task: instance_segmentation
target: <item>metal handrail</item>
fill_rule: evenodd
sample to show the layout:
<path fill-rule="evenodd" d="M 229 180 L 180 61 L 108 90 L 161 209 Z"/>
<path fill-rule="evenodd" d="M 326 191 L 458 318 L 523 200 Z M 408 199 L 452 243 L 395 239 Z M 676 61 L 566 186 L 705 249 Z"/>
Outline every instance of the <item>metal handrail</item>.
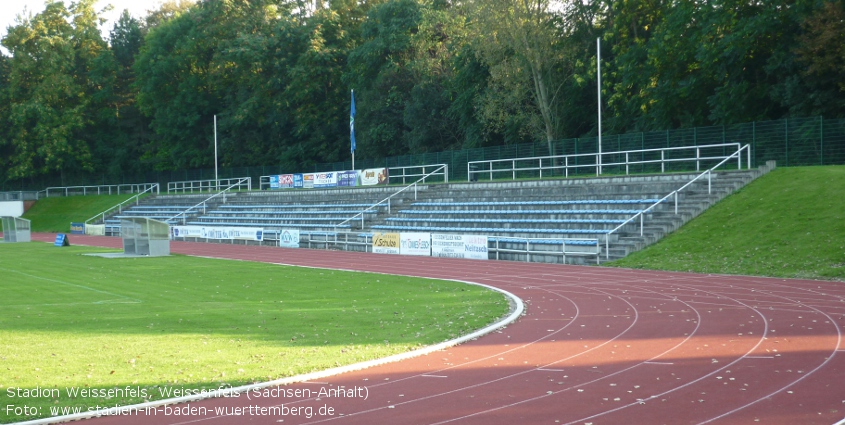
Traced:
<path fill-rule="evenodd" d="M 569 169 L 590 168 L 597 168 L 600 162 L 585 164 L 570 164 L 570 159 L 596 157 L 625 156 L 625 161 L 608 163 L 601 160 L 601 167 L 625 165 L 627 175 L 630 165 L 661 163 L 661 172 L 665 172 L 665 163 L 696 161 L 696 171 L 698 171 L 700 161 L 719 159 L 724 156 L 704 157 L 700 156 L 700 150 L 709 148 L 728 147 L 740 148 L 740 143 L 728 143 L 692 146 L 661 148 L 595 153 L 526 157 L 476 161 L 471 161 L 467 163 L 468 180 L 472 181 L 473 175 L 484 174 L 489 174 L 491 179 L 493 173 L 511 172 L 514 180 L 518 171 L 540 171 L 540 179 L 544 170 L 564 169 L 568 178 Z M 689 158 L 665 158 L 665 151 L 696 150 L 696 156 Z M 629 161 L 630 154 L 643 154 L 660 152 L 662 158 L 636 161 Z M 517 167 L 516 162 L 539 161 L 536 166 Z M 556 161 L 563 160 L 563 165 L 543 165 L 543 160 Z M 508 163 L 512 163 L 510 168 L 493 169 L 494 164 Z M 482 164 L 488 164 L 490 168 L 482 169 L 472 169 Z M 741 158 L 739 158 L 739 166 L 741 169 Z"/>
<path fill-rule="evenodd" d="M 158 190 L 158 183 L 154 183 L 149 187 L 145 190 L 126 200 L 92 217 L 85 221 L 85 224 L 89 224 L 93 220 L 101 216 L 104 223 L 106 215 L 115 209 L 119 209 L 119 212 L 122 212 L 122 206 L 130 201 L 135 200 L 137 206 L 139 199 L 139 197 L 149 191 L 150 192 L 154 189 Z"/>
<path fill-rule="evenodd" d="M 184 216 L 187 212 L 192 211 L 201 205 L 205 205 L 208 201 L 218 196 L 223 195 L 225 196 L 225 193 L 234 187 L 241 185 L 246 180 L 250 179 L 250 177 L 244 177 L 246 178 L 241 178 L 236 182 L 225 189 L 188 208 L 176 215 L 165 220 L 165 222 L 169 222 L 176 219 L 180 216 Z M 183 217 L 183 225 L 186 218 Z"/>
<path fill-rule="evenodd" d="M 708 194 L 711 194 L 711 182 L 713 170 L 719 167 L 735 156 L 741 160 L 741 152 L 746 149 L 747 153 L 747 168 L 750 169 L 750 145 L 746 144 L 714 166 L 701 173 L 678 189 L 671 192 L 645 209 L 639 212 L 605 234 L 605 247 L 606 259 L 609 259 L 609 236 L 637 218 L 640 217 L 640 236 L 643 236 L 643 218 L 645 213 L 649 212 L 658 205 L 668 199 L 669 197 L 674 196 L 675 206 L 675 214 L 678 214 L 678 194 L 682 191 L 705 175 L 707 175 L 708 181 Z"/>
<path fill-rule="evenodd" d="M 419 179 L 378 202 L 357 214 L 335 225 L 336 228 L 347 223 L 360 216 L 361 218 L 362 230 L 364 226 L 364 217 L 365 213 L 374 209 L 386 202 L 388 206 L 388 212 L 390 212 L 390 199 L 399 194 L 412 187 L 415 189 L 414 196 L 416 200 L 416 187 L 418 183 L 422 181 L 448 166 L 444 164 L 437 168 L 433 171 L 423 176 Z"/>

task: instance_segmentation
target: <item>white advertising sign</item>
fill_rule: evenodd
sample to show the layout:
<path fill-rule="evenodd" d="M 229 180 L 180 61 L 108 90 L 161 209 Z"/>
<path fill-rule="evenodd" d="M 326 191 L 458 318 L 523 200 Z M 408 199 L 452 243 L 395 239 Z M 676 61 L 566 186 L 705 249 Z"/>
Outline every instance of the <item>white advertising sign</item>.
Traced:
<path fill-rule="evenodd" d="M 287 248 L 300 248 L 300 233 L 299 229 L 282 229 L 279 236 L 279 246 Z"/>
<path fill-rule="evenodd" d="M 488 260 L 488 243 L 487 236 L 446 234 L 431 234 L 431 248 L 433 257 L 450 258 L 462 258 Z"/>
<path fill-rule="evenodd" d="M 216 227 L 194 226 L 171 226 L 171 234 L 173 238 L 202 238 L 209 239 L 232 240 L 236 239 L 242 240 L 263 241 L 263 228 L 233 227 Z"/>
<path fill-rule="evenodd" d="M 400 233 L 400 254 L 402 255 L 431 256 L 431 233 Z"/>

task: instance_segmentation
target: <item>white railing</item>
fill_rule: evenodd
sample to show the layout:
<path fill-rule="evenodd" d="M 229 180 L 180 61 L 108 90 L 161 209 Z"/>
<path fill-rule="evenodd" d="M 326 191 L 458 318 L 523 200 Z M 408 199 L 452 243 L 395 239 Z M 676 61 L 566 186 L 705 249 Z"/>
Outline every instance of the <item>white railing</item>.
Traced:
<path fill-rule="evenodd" d="M 568 238 L 522 238 L 500 237 L 495 237 L 494 246 L 487 248 L 491 252 L 495 252 L 495 259 L 499 260 L 499 253 L 505 253 L 526 254 L 526 262 L 531 262 L 531 255 L 549 255 L 562 257 L 562 262 L 566 263 L 566 256 L 596 256 L 596 264 L 599 264 L 601 246 L 597 238 L 584 239 Z M 525 249 L 511 248 L 503 248 L 500 244 L 510 244 L 523 245 Z M 551 246 L 561 245 L 559 250 L 549 249 L 536 249 L 537 246 Z"/>
<path fill-rule="evenodd" d="M 732 156 L 712 154 L 714 150 L 730 148 L 732 152 L 740 148 L 739 142 L 708 145 L 636 150 L 582 154 L 472 161 L 467 163 L 468 180 L 475 181 L 479 175 L 487 175 L 490 180 L 509 177 L 495 177 L 503 173 L 510 173 L 510 178 L 514 180 L 518 178 L 518 172 L 538 172 L 541 179 L 555 170 L 563 170 L 564 177 L 569 177 L 570 170 L 577 171 L 581 169 L 595 169 L 598 176 L 601 168 L 619 167 L 624 166 L 626 175 L 630 173 L 630 166 L 653 164 L 660 164 L 662 173 L 666 173 L 666 165 L 673 163 L 694 163 L 696 172 L 700 170 L 702 162 L 709 161 L 722 160 Z M 737 168 L 742 169 L 742 158 L 737 156 Z M 747 164 L 751 160 L 749 151 L 747 158 Z"/>
<path fill-rule="evenodd" d="M 37 200 L 40 192 L 32 191 L 11 191 L 9 192 L 0 192 L 0 201 L 24 201 Z"/>
<path fill-rule="evenodd" d="M 742 151 L 745 150 L 747 154 L 747 168 L 750 168 L 750 145 L 746 144 L 724 159 L 714 166 L 701 173 L 678 189 L 671 192 L 648 207 L 634 215 L 610 231 L 605 236 L 605 247 L 606 259 L 609 259 L 609 243 L 610 235 L 618 231 L 623 227 L 633 221 L 639 218 L 640 232 L 640 236 L 643 236 L 643 228 L 644 214 L 649 212 L 657 206 L 671 197 L 674 197 L 674 213 L 678 215 L 678 194 L 692 184 L 707 175 L 708 193 L 710 195 L 712 188 L 712 172 L 717 168 L 721 166 L 734 157 L 741 158 Z"/>
<path fill-rule="evenodd" d="M 168 185 L 167 193 L 181 193 L 208 192 L 219 191 L 221 187 L 229 187 L 236 186 L 236 190 L 252 190 L 251 177 L 236 178 L 201 180 L 183 181 L 169 182 Z"/>
<path fill-rule="evenodd" d="M 182 216 L 182 223 L 185 224 L 186 218 L 186 213 L 196 211 L 201 205 L 204 211 L 208 201 L 222 195 L 223 197 L 223 201 L 225 204 L 225 193 L 236 187 L 241 187 L 247 183 L 246 180 L 251 180 L 250 176 L 239 179 L 225 179 L 235 181 L 229 185 L 229 186 L 215 194 L 173 216 L 164 221 L 169 223 Z"/>
<path fill-rule="evenodd" d="M 143 191 L 132 197 L 102 212 L 92 217 L 85 221 L 85 224 L 88 224 L 92 221 L 98 218 L 102 218 L 103 223 L 105 223 L 105 217 L 110 214 L 116 209 L 118 209 L 118 213 L 122 212 L 122 209 L 125 204 L 135 201 L 135 205 L 138 205 L 140 197 L 148 192 L 153 194 L 153 189 L 157 193 L 159 193 L 159 186 L 156 182 Z"/>
<path fill-rule="evenodd" d="M 394 167 L 388 168 L 388 177 L 389 181 L 395 179 L 401 179 L 401 184 L 406 184 L 408 179 L 416 177 L 422 177 L 422 183 L 426 183 L 425 179 L 431 177 L 442 176 L 445 183 L 448 183 L 448 164 L 427 164 L 429 165 Z M 426 171 L 432 168 L 436 169 L 433 171 Z M 400 174 L 396 174 L 396 171 L 400 171 Z"/>
<path fill-rule="evenodd" d="M 377 208 L 383 204 L 387 204 L 389 214 L 391 211 L 391 200 L 393 197 L 398 195 L 413 187 L 414 191 L 414 199 L 417 200 L 417 184 L 424 181 L 426 178 L 430 177 L 436 173 L 442 173 L 447 167 L 447 165 L 443 164 L 441 166 L 425 175 L 422 175 L 419 179 L 381 200 L 355 215 L 335 225 L 335 227 L 343 225 L 354 220 L 360 216 L 361 220 L 361 229 L 364 230 L 364 219 L 366 213 Z"/>
<path fill-rule="evenodd" d="M 156 188 L 156 193 L 158 193 L 158 183 L 142 183 L 140 184 L 101 185 L 97 186 L 79 186 L 57 187 L 49 187 L 42 191 L 38 192 L 38 197 L 43 191 L 45 197 L 56 196 L 91 195 L 137 193 L 143 193 L 148 191 L 152 188 Z"/>

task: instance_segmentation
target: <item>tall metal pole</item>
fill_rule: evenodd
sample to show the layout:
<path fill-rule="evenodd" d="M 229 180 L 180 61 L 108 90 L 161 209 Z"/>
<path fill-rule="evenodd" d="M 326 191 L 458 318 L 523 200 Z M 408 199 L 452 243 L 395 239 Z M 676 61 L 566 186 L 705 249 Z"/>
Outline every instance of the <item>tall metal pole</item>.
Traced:
<path fill-rule="evenodd" d="M 214 115 L 214 157 L 215 179 L 215 190 L 219 190 L 218 166 L 218 162 L 217 139 L 217 122 L 216 115 Z"/>
<path fill-rule="evenodd" d="M 601 78 L 600 63 L 601 59 L 600 52 L 600 38 L 597 38 L 597 86 L 598 102 L 597 106 L 598 114 L 598 139 L 597 176 L 601 174 L 602 170 L 602 136 L 601 121 L 602 123 L 601 114 Z"/>

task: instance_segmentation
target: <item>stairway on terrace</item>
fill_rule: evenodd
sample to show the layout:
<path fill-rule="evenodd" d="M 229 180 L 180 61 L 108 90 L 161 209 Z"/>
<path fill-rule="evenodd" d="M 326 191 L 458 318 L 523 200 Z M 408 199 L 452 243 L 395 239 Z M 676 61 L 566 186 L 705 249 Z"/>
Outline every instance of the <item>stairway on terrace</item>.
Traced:
<path fill-rule="evenodd" d="M 372 222 L 368 229 L 375 232 L 418 232 L 476 234 L 490 236 L 490 246 L 510 250 L 524 249 L 526 240 L 532 240 L 535 245 L 532 249 L 559 251 L 562 244 L 593 246 L 585 251 L 595 252 L 595 243 L 601 244 L 601 261 L 622 258 L 661 239 L 727 196 L 773 168 L 773 163 L 758 169 L 712 173 L 709 185 L 706 176 L 679 193 L 676 213 L 675 198 L 671 197 L 650 208 L 662 198 L 694 179 L 700 173 L 687 173 L 506 182 L 482 182 L 433 185 L 415 201 L 389 215 Z M 568 263 L 595 263 L 595 256 L 567 256 Z M 560 256 L 531 254 L 531 261 L 560 262 Z M 499 259 L 526 260 L 526 253 L 499 253 Z M 614 233 L 608 233 L 646 208 L 641 227 L 639 218 L 627 223 Z"/>

